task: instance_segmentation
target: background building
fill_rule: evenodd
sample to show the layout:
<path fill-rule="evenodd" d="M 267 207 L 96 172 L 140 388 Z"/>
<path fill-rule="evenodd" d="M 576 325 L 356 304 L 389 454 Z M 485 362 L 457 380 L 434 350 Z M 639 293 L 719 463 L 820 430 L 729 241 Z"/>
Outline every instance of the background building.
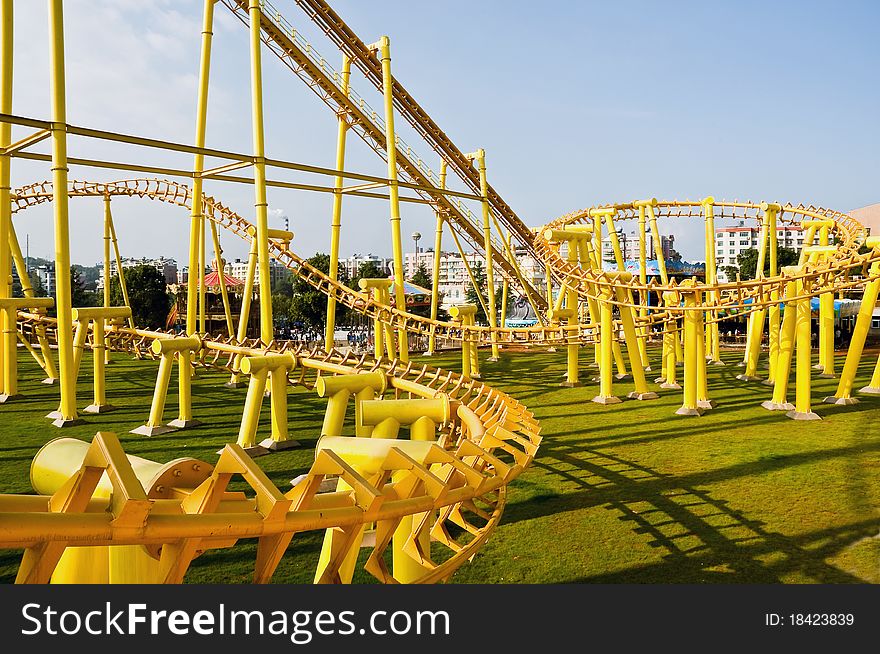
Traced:
<path fill-rule="evenodd" d="M 869 235 L 880 235 L 880 202 L 860 208 L 848 212 L 851 216 L 867 227 Z"/>
<path fill-rule="evenodd" d="M 173 285 L 179 282 L 178 266 L 175 259 L 162 257 L 156 258 L 135 258 L 130 257 L 121 259 L 122 269 L 131 268 L 138 266 L 152 266 L 164 276 L 167 285 Z M 103 290 L 103 278 L 104 262 L 100 261 L 96 266 L 98 270 L 97 286 L 97 290 Z M 110 265 L 110 272 L 111 278 L 117 275 L 118 267 L 114 258 Z"/>
<path fill-rule="evenodd" d="M 729 227 L 715 228 L 715 239 L 717 276 L 719 282 L 729 281 L 724 270 L 724 266 L 737 266 L 737 256 L 745 250 L 758 248 L 761 228 L 757 226 L 746 226 L 742 224 L 735 227 Z M 799 251 L 803 248 L 804 234 L 802 228 L 798 226 L 788 225 L 779 225 L 777 229 L 777 241 L 778 247 L 785 247 Z"/>

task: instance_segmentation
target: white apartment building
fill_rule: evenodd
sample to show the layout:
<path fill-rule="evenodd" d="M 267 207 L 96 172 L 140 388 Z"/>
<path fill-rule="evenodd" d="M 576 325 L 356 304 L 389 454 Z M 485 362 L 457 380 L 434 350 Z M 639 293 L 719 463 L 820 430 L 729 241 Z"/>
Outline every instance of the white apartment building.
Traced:
<path fill-rule="evenodd" d="M 233 261 L 226 261 L 224 267 L 224 273 L 237 279 L 242 281 L 246 281 L 248 264 L 247 259 L 243 260 L 237 258 Z M 276 260 L 270 258 L 269 262 L 270 284 L 273 286 L 287 278 L 290 274 L 289 270 Z M 255 266 L 254 283 L 255 287 L 260 286 L 260 277 L 259 266 Z"/>
<path fill-rule="evenodd" d="M 121 259 L 123 269 L 144 265 L 145 266 L 152 266 L 164 276 L 167 285 L 172 285 L 178 283 L 179 275 L 177 263 L 174 259 L 162 257 L 150 259 L 151 258 L 137 258 L 127 257 Z M 99 276 L 97 282 L 97 290 L 103 290 L 103 276 L 104 262 L 102 261 L 97 264 L 99 271 Z M 116 260 L 112 258 L 110 266 L 110 273 L 111 277 L 116 275 L 118 270 Z"/>
<path fill-rule="evenodd" d="M 344 273 L 350 279 L 357 276 L 361 266 L 366 263 L 373 263 L 387 275 L 391 275 L 392 259 L 386 258 L 371 254 L 361 254 L 357 253 L 347 258 L 339 260 L 339 266 L 340 274 Z"/>
<path fill-rule="evenodd" d="M 730 281 L 726 278 L 723 268 L 727 266 L 737 266 L 737 255 L 746 250 L 758 247 L 761 229 L 758 225 L 749 227 L 742 225 L 735 227 L 716 228 L 715 233 L 716 261 L 718 282 Z M 777 229 L 777 246 L 799 250 L 803 247 L 804 235 L 802 228 L 798 226 L 788 225 L 779 225 Z"/>
<path fill-rule="evenodd" d="M 441 305 L 444 309 L 456 304 L 461 304 L 467 302 L 467 293 L 472 284 L 464 260 L 458 252 L 441 252 L 438 287 L 443 296 Z M 536 259 L 524 250 L 517 249 L 515 253 L 523 278 L 531 283 L 534 288 L 543 289 L 545 283 L 544 268 Z M 407 278 L 411 278 L 420 264 L 424 265 L 430 278 L 433 270 L 434 260 L 434 250 L 421 251 L 417 254 L 413 253 L 405 253 L 404 268 Z M 466 253 L 467 264 L 473 269 L 478 265 L 485 268 L 485 257 L 478 253 Z M 495 283 L 499 286 L 503 280 L 500 269 L 496 267 Z"/>
<path fill-rule="evenodd" d="M 639 235 L 633 230 L 627 231 L 618 231 L 618 240 L 624 260 L 639 260 Z M 615 260 L 612 241 L 609 235 L 602 238 L 602 261 L 611 262 Z M 664 258 L 669 259 L 674 251 L 674 235 L 661 235 L 661 242 Z M 653 235 L 646 233 L 646 259 L 656 259 Z"/>

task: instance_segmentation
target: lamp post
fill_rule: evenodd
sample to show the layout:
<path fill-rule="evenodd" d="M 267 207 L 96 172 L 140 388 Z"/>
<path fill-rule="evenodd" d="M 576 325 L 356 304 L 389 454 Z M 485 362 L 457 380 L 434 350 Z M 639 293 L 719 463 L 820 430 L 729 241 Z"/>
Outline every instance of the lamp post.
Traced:
<path fill-rule="evenodd" d="M 415 257 L 412 270 L 411 269 L 410 275 L 411 277 L 415 275 L 415 273 L 418 268 L 418 260 L 419 248 L 418 243 L 422 236 L 419 232 L 413 232 L 411 236 L 415 243 Z"/>

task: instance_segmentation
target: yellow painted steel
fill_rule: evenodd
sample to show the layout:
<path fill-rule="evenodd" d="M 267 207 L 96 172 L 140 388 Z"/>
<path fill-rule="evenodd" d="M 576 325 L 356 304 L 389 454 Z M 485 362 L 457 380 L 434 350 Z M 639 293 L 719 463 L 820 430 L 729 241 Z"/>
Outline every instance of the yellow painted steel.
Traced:
<path fill-rule="evenodd" d="M 847 405 L 858 403 L 858 399 L 852 397 L 852 390 L 859 363 L 861 359 L 866 338 L 870 329 L 873 313 L 880 291 L 880 262 L 876 262 L 871 266 L 870 273 L 873 279 L 865 287 L 861 304 L 857 316 L 848 350 L 835 394 L 824 399 L 824 403 Z"/>
<path fill-rule="evenodd" d="M 322 438 L 326 436 L 334 437 L 341 436 L 348 403 L 352 395 L 355 397 L 355 435 L 361 437 L 370 437 L 373 431 L 371 426 L 364 424 L 360 415 L 362 402 L 375 399 L 377 395 L 381 395 L 387 390 L 387 378 L 382 372 L 365 372 L 357 374 L 340 375 L 331 377 L 322 376 L 316 381 L 315 388 L 319 397 L 328 397 L 328 403 L 321 431 Z"/>
<path fill-rule="evenodd" d="M 646 370 L 650 370 L 647 349 L 647 341 L 649 333 L 649 328 L 646 324 L 649 310 L 650 292 L 639 291 L 639 315 L 640 321 L 644 326 L 639 327 L 639 345 L 640 356 Z M 639 256 L 639 283 L 643 286 L 647 286 L 646 215 L 645 206 L 639 206 L 638 212 Z"/>
<path fill-rule="evenodd" d="M 475 325 L 476 305 L 454 305 L 449 308 L 449 313 L 452 319 L 459 322 L 463 330 L 462 343 L 462 376 L 467 379 L 481 379 L 477 345 L 473 338 L 474 329 L 468 329 Z"/>
<path fill-rule="evenodd" d="M 195 146 L 76 127 L 65 123 L 62 1 L 52 0 L 52 122 L 11 116 L 11 0 L 0 0 L 4 20 L 0 50 L 0 200 L 8 193 L 0 220 L 0 238 L 10 246 L 0 254 L 0 301 L 9 301 L 10 253 L 27 299 L 3 308 L 2 390 L 15 390 L 15 379 L 7 383 L 19 340 L 41 362 L 29 340 L 37 336 L 49 378 L 52 361 L 47 334 L 57 335 L 62 384 L 58 424 L 75 420 L 75 401 L 68 401 L 89 336 L 95 357 L 95 406 L 107 404 L 101 353 L 112 348 L 139 356 L 158 356 L 159 371 L 148 423 L 138 433 L 159 433 L 173 362 L 178 361 L 180 418 L 170 424 L 192 422 L 191 376 L 197 366 L 251 375 L 239 436 L 242 444 L 253 446 L 266 384 L 272 384 L 272 446 L 287 442 L 287 385 L 291 382 L 310 387 L 311 379 L 328 402 L 321 442 L 309 473 L 285 495 L 273 487 L 237 444 L 226 446 L 211 478 L 162 498 L 147 498 L 117 443 L 100 436 L 49 497 L 0 497 L 0 544 L 26 548 L 18 580 L 155 580 L 179 583 L 196 552 L 244 537 L 259 538 L 255 581 L 268 580 L 295 530 L 329 529 L 316 581 L 350 581 L 365 526 L 375 526 L 375 544 L 365 569 L 384 582 L 444 580 L 455 566 L 431 561 L 431 547 L 450 546 L 456 566 L 486 541 L 503 507 L 505 485 L 536 452 L 539 426 L 526 409 L 502 393 L 468 380 L 479 378 L 478 347 L 524 344 L 567 345 L 567 378 L 577 380 L 577 348 L 591 343 L 600 366 L 600 398 L 613 399 L 612 375 L 626 373 L 625 346 L 638 397 L 646 394 L 647 337 L 663 329 L 663 387 L 675 389 L 677 362 L 685 363 L 684 409 L 709 407 L 706 362 L 719 356 L 717 318 L 725 312 L 746 312 L 750 323 L 746 375 L 756 370 L 765 320 L 769 314 L 770 380 L 774 382 L 773 408 L 785 408 L 791 357 L 797 353 L 796 400 L 790 417 L 815 417 L 810 408 L 809 300 L 820 297 L 820 365 L 833 374 L 833 345 L 828 342 L 832 295 L 865 288 L 863 303 L 835 402 L 848 402 L 878 290 L 880 251 L 858 253 L 867 231 L 850 216 L 822 208 L 751 202 L 648 200 L 603 206 L 568 214 L 535 232 L 524 226 L 486 181 L 484 153 L 464 155 L 433 124 L 391 75 L 388 37 L 371 47 L 345 49 L 356 65 L 384 91 L 385 126 L 348 87 L 348 80 L 298 50 L 303 38 L 258 0 L 225 1 L 250 27 L 253 153 L 243 155 L 204 148 L 214 0 L 205 2 Z M 70 306 L 67 197 L 104 197 L 105 312 L 109 307 L 110 243 L 114 250 L 125 302 L 129 304 L 109 203 L 114 195 L 155 199 L 190 208 L 190 276 L 188 284 L 187 334 L 195 335 L 197 314 L 205 328 L 205 238 L 210 227 L 218 269 L 222 269 L 218 226 L 251 241 L 250 281 L 235 338 L 179 339 L 118 323 Z M 395 280 L 369 280 L 370 297 L 351 291 L 289 251 L 290 233 L 268 228 L 266 189 L 268 185 L 335 193 L 334 207 L 344 193 L 390 199 Z M 341 155 L 334 170 L 268 159 L 264 153 L 261 38 L 275 54 L 281 38 L 294 44 L 280 50 L 336 104 L 340 130 L 353 129 L 388 156 L 388 179 L 343 171 Z M 474 281 L 458 235 L 486 259 L 490 290 L 487 303 L 478 292 L 490 326 L 474 325 L 475 306 L 454 308 L 452 321 L 437 321 L 436 292 L 431 319 L 407 313 L 403 299 L 399 202 L 433 202 L 438 214 L 436 265 L 445 221 Z M 336 303 L 361 311 L 374 321 L 375 359 L 299 349 L 272 340 L 269 255 Z M 10 215 L 49 199 L 53 198 L 59 295 L 57 321 L 35 302 Z M 493 261 L 505 272 L 503 306 L 510 281 L 518 281 L 532 301 L 512 251 L 510 236 L 546 270 L 550 311 L 531 329 L 497 325 Z M 762 219 L 758 278 L 718 284 L 715 274 L 714 216 Z M 658 219 L 679 217 L 704 219 L 707 276 L 702 284 L 668 278 Z M 193 171 L 66 157 L 66 135 L 194 155 Z M 441 156 L 442 188 L 448 164 L 471 192 L 434 187 L 434 176 L 394 133 L 394 112 L 404 116 Z M 462 342 L 463 375 L 407 365 L 409 337 L 428 337 L 431 353 L 439 339 Z M 195 188 L 160 180 L 67 183 L 67 164 L 192 176 Z M 203 193 L 202 180 L 255 184 L 255 226 Z M 776 271 L 777 222 L 783 216 L 806 229 L 801 267 Z M 11 190 L 7 178 L 11 157 L 52 162 L 54 180 Z M 640 275 L 619 274 L 624 264 L 615 221 L 639 219 Z M 246 329 L 257 264 L 261 283 L 261 342 L 246 343 Z M 267 167 L 334 177 L 333 187 L 267 180 Z M 463 516 L 475 496 L 492 506 L 487 528 L 472 524 Z M 231 501 L 225 485 L 233 474 L 243 476 L 257 496 Z M 647 280 L 646 223 L 650 225 L 661 278 Z M 403 424 L 426 449 L 372 445 L 398 437 Z M 602 226 L 603 219 L 618 272 L 603 274 Z M 342 437 L 347 403 L 354 395 L 356 439 Z M 106 473 L 113 491 L 105 500 L 92 499 L 94 487 Z M 52 138 L 52 157 L 27 150 L 48 135 Z M 38 130 L 10 145 L 10 125 Z M 481 201 L 482 225 L 460 202 Z M 327 476 L 338 480 L 337 491 L 315 495 Z M 386 547 L 393 547 L 396 570 L 388 572 L 382 557 Z M 880 363 L 864 391 L 873 393 L 880 384 Z M 253 164 L 253 180 L 227 174 Z M 779 292 L 784 286 L 787 310 L 779 325 Z M 339 211 L 330 225 L 338 256 Z M 138 562 L 142 545 L 162 554 Z M 390 387 L 401 400 L 375 400 Z M 457 524 L 462 533 L 452 540 L 444 523 Z M 224 298 L 227 332 L 233 333 L 232 315 Z M 419 192 L 420 198 L 400 197 L 399 187 Z M 863 280 L 848 273 L 860 266 L 869 271 Z M 205 172 L 205 156 L 221 160 Z M 469 552 L 457 542 L 473 534 Z M 388 185 L 388 196 L 365 191 Z M 655 310 L 646 306 L 653 293 L 660 300 Z M 288 370 L 302 364 L 302 374 L 292 379 Z M 223 503 L 236 509 L 209 515 Z M 343 189 L 343 178 L 364 183 Z M 568 242 L 567 257 L 553 240 Z M 560 288 L 555 303 L 552 297 L 553 277 Z M 493 221 L 502 245 L 491 238 Z"/>
<path fill-rule="evenodd" d="M 497 361 L 499 356 L 496 327 L 496 303 L 494 277 L 494 262 L 490 220 L 490 214 L 485 156 L 485 150 L 479 149 L 472 155 L 465 155 L 472 157 L 478 166 L 482 199 L 481 205 L 482 211 L 485 257 L 485 261 L 488 303 L 487 320 L 491 330 L 491 353 L 488 361 Z"/>
<path fill-rule="evenodd" d="M 329 277 L 336 282 L 338 278 L 339 243 L 341 228 L 342 198 L 343 177 L 337 176 L 334 181 L 336 192 L 333 197 L 331 224 L 330 257 Z M 349 127 L 348 116 L 341 112 L 338 116 L 336 163 L 337 170 L 342 171 L 345 165 L 346 137 Z M 334 347 L 334 340 L 336 321 L 336 299 L 333 294 L 328 294 L 327 303 L 327 315 L 325 329 L 325 349 L 329 351 Z M 347 96 L 349 91 L 349 84 L 351 68 L 351 59 L 344 54 L 341 72 L 341 85 L 343 93 Z"/>
<path fill-rule="evenodd" d="M 796 339 L 796 373 L 795 406 L 794 410 L 786 412 L 786 416 L 795 420 L 816 420 L 821 418 L 811 410 L 811 363 L 810 320 L 811 309 L 810 305 L 809 288 L 802 278 L 798 278 L 796 285 L 797 302 Z"/>
<path fill-rule="evenodd" d="M 682 282 L 679 289 L 684 301 L 684 370 L 683 405 L 676 411 L 676 415 L 689 416 L 701 416 L 704 410 L 698 406 L 698 366 L 699 344 L 703 342 L 704 337 L 700 329 L 700 321 L 699 314 L 696 309 L 700 303 L 699 292 L 695 287 L 693 280 L 689 279 Z"/>
<path fill-rule="evenodd" d="M 3 366 L 0 391 L 0 404 L 19 396 L 18 387 L 17 342 L 17 313 L 20 309 L 33 307 L 46 308 L 53 306 L 54 302 L 53 298 L 0 298 L 0 319 L 3 325 L 2 336 L 2 348 L 4 352 Z"/>
<path fill-rule="evenodd" d="M 404 288 L 402 240 L 401 236 L 397 155 L 397 141 L 394 125 L 393 80 L 391 72 L 390 39 L 383 35 L 373 49 L 377 51 L 381 64 L 384 104 L 386 149 L 388 164 L 388 177 L 392 246 L 394 266 L 394 298 L 396 308 L 400 311 L 406 311 Z M 409 361 L 408 339 L 405 329 L 399 329 L 397 336 L 398 356 L 401 361 L 405 362 Z"/>
<path fill-rule="evenodd" d="M 269 263 L 268 205 L 266 187 L 266 173 L 263 116 L 263 104 L 260 15 L 261 9 L 259 0 L 249 0 L 251 83 L 254 172 L 254 180 L 257 257 L 259 284 L 260 310 L 260 337 L 263 344 L 268 345 L 273 341 L 274 336 Z"/>
<path fill-rule="evenodd" d="M 105 204 L 105 217 L 109 224 L 111 238 L 115 260 L 117 264 L 117 277 L 119 281 L 121 293 L 122 293 L 125 306 L 131 306 L 123 269 L 115 228 L 111 209 L 109 204 Z M 133 317 L 129 317 L 128 322 L 131 329 L 135 328 Z"/>
<path fill-rule="evenodd" d="M 191 359 L 192 352 L 201 350 L 203 341 L 197 336 L 174 338 L 158 338 L 152 341 L 150 349 L 154 355 L 159 355 L 159 368 L 148 420 L 144 425 L 131 431 L 131 433 L 148 436 L 159 435 L 175 429 L 177 425 L 170 423 L 166 426 L 162 422 L 175 356 L 177 356 L 178 364 L 182 369 L 179 375 L 180 386 L 182 390 L 180 400 L 181 410 L 178 425 L 182 427 L 190 426 L 191 416 L 185 404 L 190 401 Z"/>
<path fill-rule="evenodd" d="M 203 206 L 203 180 L 201 174 L 204 168 L 204 155 L 198 151 L 194 158 L 194 171 L 192 192 L 188 266 L 186 326 L 186 333 L 193 336 L 197 331 L 197 317 L 200 307 L 203 303 L 199 301 L 201 289 L 204 291 L 202 259 L 200 245 L 204 219 Z M 197 148 L 204 148 L 206 133 L 209 83 L 213 32 L 214 0 L 204 0 L 204 7 L 202 28 L 195 136 L 195 144 Z M 201 265 L 202 273 L 197 272 Z"/>
<path fill-rule="evenodd" d="M 389 358 L 393 358 L 395 353 L 394 333 L 390 325 L 380 319 L 378 315 L 374 318 L 373 328 L 374 332 L 374 355 L 378 360 L 387 352 Z M 389 304 L 390 289 L 393 284 L 393 280 L 387 279 L 368 279 L 364 278 L 359 281 L 360 290 L 372 290 L 373 298 L 377 305 L 385 306 Z"/>
<path fill-rule="evenodd" d="M 442 210 L 438 207 L 436 211 L 436 223 L 433 262 L 432 268 L 431 321 L 437 321 L 440 293 L 439 288 L 443 230 L 444 224 L 444 218 Z M 447 163 L 444 159 L 440 162 L 439 185 L 441 189 L 446 189 Z M 433 356 L 436 350 L 436 334 L 432 328 L 429 336 L 428 347 L 425 356 Z M 504 315 L 502 310 L 502 320 Z"/>
<path fill-rule="evenodd" d="M 56 311 L 59 324 L 70 325 L 72 320 L 68 201 L 67 188 L 68 183 L 66 113 L 66 97 L 63 8 L 62 0 L 49 0 L 52 126 L 51 131 L 52 152 L 55 259 Z M 58 350 L 60 389 L 60 405 L 58 411 L 49 414 L 55 426 L 61 427 L 73 424 L 78 420 L 76 405 L 76 376 L 72 335 L 69 329 L 58 329 Z"/>
<path fill-rule="evenodd" d="M 265 449 L 280 449 L 283 443 L 289 442 L 287 395 L 288 372 L 294 368 L 296 361 L 292 354 L 267 354 L 260 356 L 247 356 L 241 360 L 241 372 L 251 376 L 237 442 L 240 447 L 247 449 L 256 447 L 256 435 L 262 403 L 268 379 L 270 386 L 271 436 L 259 444 Z"/>
<path fill-rule="evenodd" d="M 701 201 L 703 213 L 705 218 L 705 282 L 707 286 L 713 287 L 717 285 L 716 242 L 715 237 L 714 206 L 715 198 L 708 196 Z M 717 318 L 717 311 L 713 310 L 706 315 L 709 319 L 706 323 L 706 355 L 713 365 L 723 365 L 720 355 L 720 336 Z M 713 306 L 718 304 L 718 291 L 713 288 L 707 292 L 709 301 Z"/>
<path fill-rule="evenodd" d="M 615 340 L 612 309 L 612 291 L 608 288 L 601 288 L 600 293 L 599 309 L 600 317 L 600 358 L 599 365 L 600 387 L 599 394 L 591 400 L 598 404 L 606 405 L 619 403 L 621 400 L 613 394 L 612 380 L 613 362 L 613 341 Z"/>
<path fill-rule="evenodd" d="M 227 329 L 227 334 L 230 338 L 235 334 L 228 292 L 225 280 L 225 263 L 222 257 L 222 252 L 220 244 L 218 231 L 215 223 L 211 220 L 210 227 L 215 257 L 215 262 L 220 284 L 221 301 L 223 306 Z"/>
<path fill-rule="evenodd" d="M 85 337 L 90 326 L 92 333 L 93 383 L 93 402 L 82 410 L 86 413 L 98 414 L 114 410 L 113 406 L 107 402 L 106 397 L 105 366 L 106 362 L 106 346 L 105 337 L 107 326 L 111 321 L 120 321 L 130 318 L 132 314 L 130 307 L 111 307 L 107 306 L 98 308 L 76 308 L 72 310 L 72 318 L 77 324 L 77 336 Z M 77 369 L 79 369 L 79 359 L 82 355 L 80 344 L 76 342 L 77 350 Z"/>
<path fill-rule="evenodd" d="M 242 296 L 241 307 L 237 329 L 236 338 L 236 343 L 242 343 L 246 339 L 252 300 L 256 267 L 257 251 L 256 239 L 251 237 L 245 281 Z M 236 354 L 233 364 L 233 371 L 230 380 L 226 385 L 233 388 L 239 386 L 239 373 L 242 354 Z"/>
<path fill-rule="evenodd" d="M 761 403 L 764 408 L 775 411 L 790 411 L 795 409 L 795 405 L 787 401 L 787 395 L 796 336 L 797 304 L 792 298 L 796 296 L 796 284 L 793 280 L 786 283 L 785 296 L 785 309 L 779 339 L 779 348 L 774 375 L 774 388 L 771 400 Z M 793 273 L 797 268 L 789 268 Z"/>
<path fill-rule="evenodd" d="M 5 154 L 0 154 L 0 300 L 5 300 L 12 297 L 11 252 L 9 247 L 12 219 L 10 199 L 11 187 L 11 159 L 4 151 L 10 145 L 12 125 L 3 121 L 0 125 L 0 146 Z M 0 113 L 12 114 L 13 70 L 13 0 L 1 0 L 0 5 Z M 0 401 L 6 401 L 17 394 L 17 388 L 9 388 L 9 380 L 13 378 L 17 381 L 17 336 L 17 316 L 4 310 L 0 316 L 0 330 L 4 334 L 0 346 L 0 381 L 4 386 L 0 390 Z"/>
<path fill-rule="evenodd" d="M 772 287 L 769 293 L 770 304 L 768 310 L 769 362 L 769 375 L 765 383 L 769 385 L 774 383 L 778 360 L 780 327 L 779 294 L 778 288 Z M 778 274 L 778 241 L 777 220 L 782 207 L 777 203 L 764 203 L 760 205 L 764 212 L 768 225 L 769 247 L 769 276 L 774 279 Z"/>
<path fill-rule="evenodd" d="M 40 347 L 41 357 L 41 365 L 47 377 L 43 380 L 43 384 L 54 384 L 58 379 L 58 374 L 53 355 L 49 342 L 46 325 L 42 322 L 34 325 L 34 331 Z M 10 221 L 9 231 L 11 254 L 16 267 L 24 296 L 28 298 L 34 298 L 35 294 L 29 278 L 28 270 L 15 231 L 14 226 Z M 46 309 L 34 307 L 28 307 L 41 315 L 45 314 Z M 0 384 L 3 376 L 2 366 L 0 366 Z"/>

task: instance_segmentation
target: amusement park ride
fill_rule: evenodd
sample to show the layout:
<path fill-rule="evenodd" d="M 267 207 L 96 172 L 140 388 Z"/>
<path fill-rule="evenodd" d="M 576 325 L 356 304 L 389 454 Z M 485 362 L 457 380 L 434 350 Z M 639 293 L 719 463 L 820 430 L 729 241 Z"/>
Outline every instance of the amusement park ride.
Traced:
<path fill-rule="evenodd" d="M 226 371 L 229 385 L 248 384 L 237 442 L 224 446 L 215 465 L 185 457 L 161 464 L 125 454 L 115 434 L 99 431 L 90 443 L 64 437 L 50 442 L 37 454 L 30 472 L 36 495 L 0 495 L 0 547 L 25 549 L 16 582 L 182 582 L 191 561 L 206 549 L 231 547 L 240 539 L 258 538 L 254 582 L 269 581 L 296 532 L 326 530 L 315 582 L 350 582 L 362 547 L 372 548 L 363 568 L 384 583 L 426 583 L 446 580 L 481 547 L 500 521 L 510 483 L 533 461 L 541 441 L 539 422 L 518 400 L 480 381 L 478 347 L 487 345 L 492 359 L 514 344 L 566 347 L 566 386 L 579 385 L 583 351 L 600 376 L 596 404 L 615 405 L 614 375 L 632 374 L 635 401 L 656 399 L 645 372 L 659 366 L 658 389 L 682 389 L 681 416 L 698 416 L 715 406 L 707 391 L 706 366 L 721 363 L 718 322 L 733 312 L 749 319 L 742 379 L 757 379 L 763 329 L 768 325 L 770 399 L 762 405 L 796 420 L 819 419 L 811 409 L 810 301 L 820 298 L 819 351 L 823 373 L 833 375 L 834 293 L 864 288 L 862 303 L 833 404 L 854 404 L 853 382 L 880 287 L 880 241 L 846 213 L 811 206 L 758 202 L 639 200 L 576 211 L 535 230 L 528 227 L 488 183 L 485 151 L 461 152 L 392 74 L 389 37 L 366 45 L 323 0 L 294 0 L 296 4 L 341 52 L 341 69 L 334 70 L 275 7 L 263 0 L 205 0 L 195 138 L 190 146 L 67 124 L 62 0 L 50 0 L 52 105 L 50 121 L 13 114 L 13 0 L 0 0 L 0 307 L 2 311 L 2 402 L 16 401 L 19 343 L 59 388 L 59 408 L 48 416 L 58 428 L 81 420 L 76 385 L 85 349 L 92 350 L 94 393 L 83 414 L 110 411 L 104 364 L 111 351 L 157 360 L 158 372 L 148 419 L 133 432 L 148 436 L 208 421 L 191 392 L 191 379 L 198 368 Z M 133 323 L 121 266 L 117 267 L 126 306 L 110 306 L 110 256 L 120 259 L 110 204 L 120 196 L 175 204 L 189 212 L 189 271 L 185 333 L 149 331 Z M 439 258 L 435 258 L 431 317 L 409 314 L 404 298 L 401 205 L 427 203 L 436 211 L 436 253 L 445 232 L 486 256 L 487 293 L 478 297 L 490 324 L 475 325 L 473 305 L 453 306 L 448 323 L 437 319 Z M 334 111 L 339 120 L 335 169 L 267 158 L 263 125 L 262 54 L 274 54 Z M 214 10 L 231 11 L 250 32 L 253 150 L 245 154 L 205 147 Z M 268 280 L 270 257 L 328 297 L 326 348 L 308 349 L 274 339 L 270 285 L 259 285 L 259 339 L 245 338 L 255 275 Z M 363 279 L 358 290 L 340 283 L 337 266 L 345 195 L 374 198 L 389 202 L 394 279 Z M 267 186 L 332 193 L 330 274 L 315 269 L 292 251 L 293 233 L 268 228 Z M 274 486 L 249 455 L 289 447 L 287 384 L 311 388 L 328 403 L 313 466 L 286 493 Z M 104 198 L 104 306 L 92 309 L 71 306 L 68 201 L 80 197 Z M 250 244 L 245 292 L 237 327 L 225 294 L 226 335 L 205 333 L 204 275 L 208 229 L 218 262 L 220 228 Z M 42 202 L 54 207 L 57 298 L 37 298 L 30 287 L 12 217 Z M 757 279 L 719 283 L 715 277 L 715 219 L 755 220 L 761 228 Z M 666 272 L 659 228 L 668 217 L 698 220 L 705 229 L 706 278 L 676 280 Z M 192 170 L 68 157 L 67 136 L 194 156 Z M 340 353 L 332 345 L 338 303 L 372 318 L 376 344 L 372 356 Z M 430 355 L 440 339 L 461 344 L 462 373 L 436 369 L 410 357 L 408 336 L 427 336 Z M 518 289 L 539 319 L 531 328 L 496 324 L 496 274 L 506 289 Z M 346 170 L 347 133 L 354 132 L 388 163 L 386 178 Z M 204 182 L 253 185 L 255 199 L 250 221 L 203 192 Z M 806 235 L 798 266 L 777 266 L 777 226 L 800 225 Z M 10 189 L 10 168 L 15 158 L 48 162 L 52 180 Z M 636 221 L 639 241 L 639 274 L 627 273 L 617 234 L 621 221 Z M 109 183 L 69 180 L 69 165 L 153 175 Z M 439 160 L 438 175 L 394 131 L 400 118 L 410 125 Z M 547 288 L 534 288 L 520 270 L 514 251 L 529 252 L 546 267 Z M 385 106 L 377 112 L 351 87 L 353 70 L 381 93 Z M 332 184 L 318 187 L 269 177 L 298 171 L 331 177 Z M 166 423 L 165 404 L 176 368 L 179 415 Z M 258 445 L 259 415 L 268 395 L 272 433 Z M 602 235 L 611 239 L 617 270 L 602 269 Z M 880 361 L 870 382 L 861 392 L 880 393 Z M 23 283 L 23 297 L 12 297 L 12 265 Z M 645 264 L 651 254 L 659 261 L 659 276 L 648 278 Z M 649 361 L 649 341 L 662 342 L 660 361 Z M 243 477 L 251 492 L 228 490 L 235 476 Z M 51 155 L 30 150 L 48 138 Z M 12 126 L 29 133 L 13 143 Z M 649 234 L 657 252 L 645 252 Z"/>

